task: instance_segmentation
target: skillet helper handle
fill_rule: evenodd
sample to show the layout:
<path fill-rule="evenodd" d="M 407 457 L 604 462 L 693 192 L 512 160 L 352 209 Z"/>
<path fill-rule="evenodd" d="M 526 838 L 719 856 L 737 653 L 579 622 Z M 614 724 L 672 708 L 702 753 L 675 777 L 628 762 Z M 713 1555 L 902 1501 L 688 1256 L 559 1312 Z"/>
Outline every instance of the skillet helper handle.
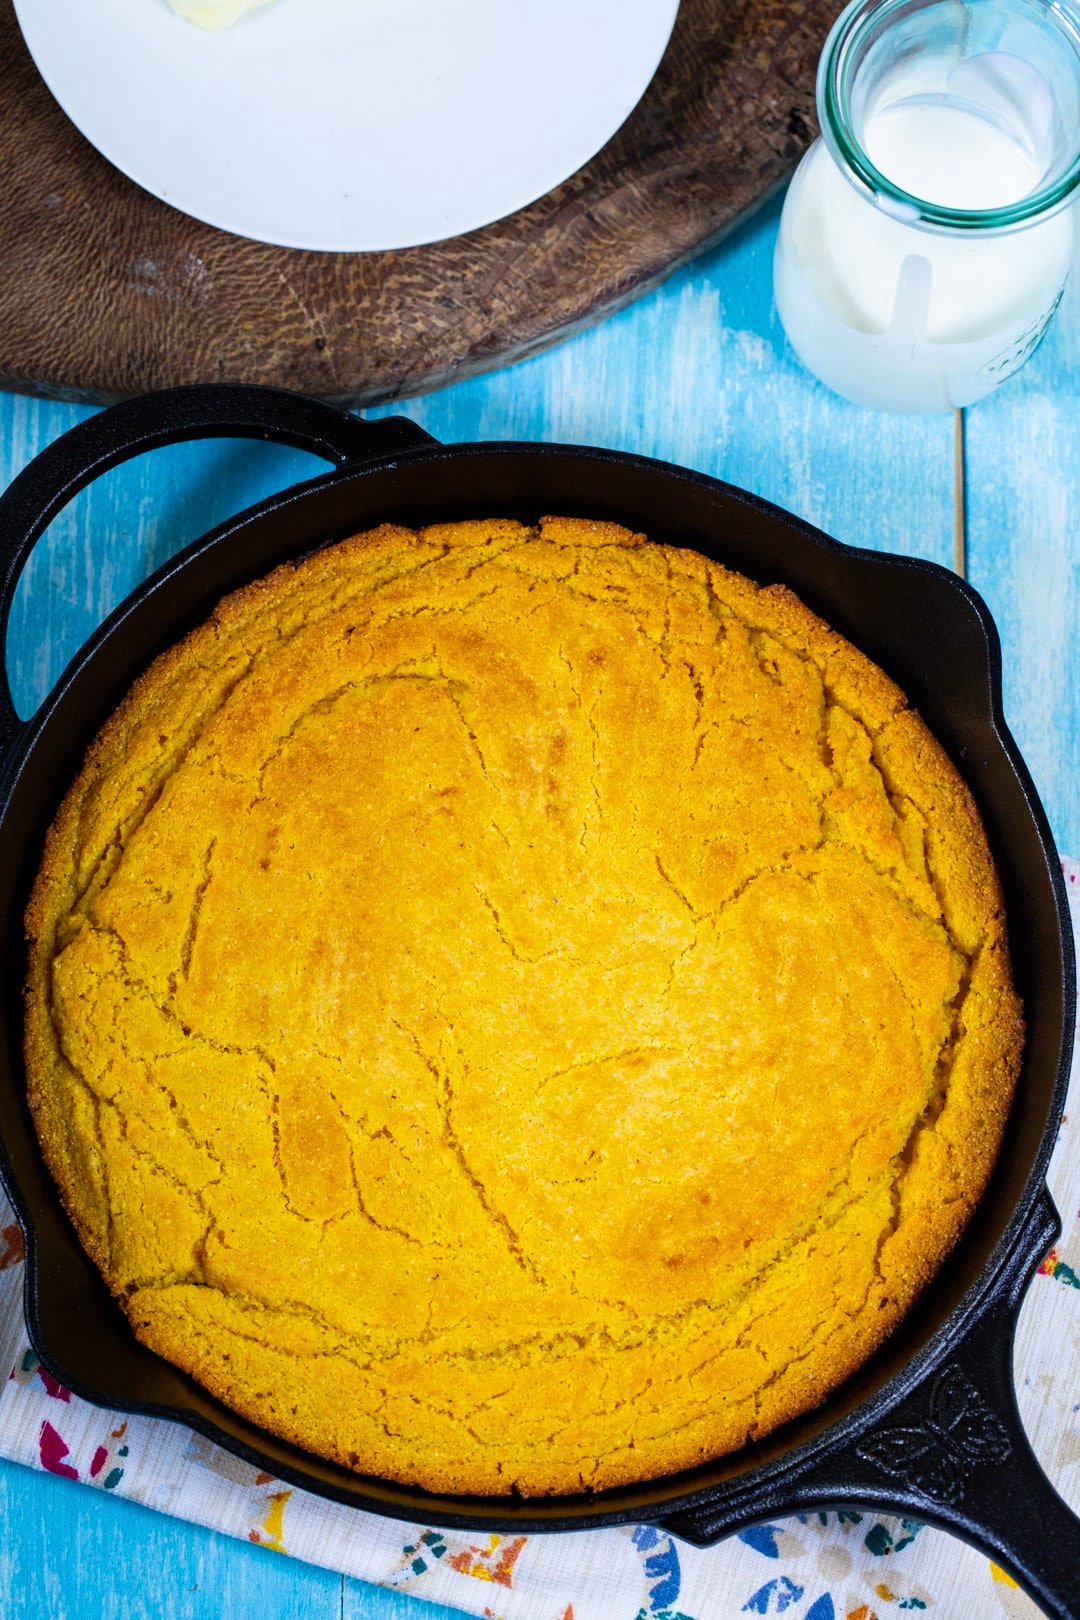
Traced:
<path fill-rule="evenodd" d="M 312 398 L 282 390 L 251 385 L 211 384 L 171 389 L 126 401 L 87 419 L 52 443 L 20 472 L 0 499 L 0 762 L 7 755 L 23 727 L 13 704 L 6 669 L 6 639 L 11 607 L 21 572 L 41 534 L 70 500 L 102 474 L 143 452 L 181 441 L 215 437 L 238 437 L 278 442 L 325 457 L 339 469 L 417 449 L 434 442 L 425 431 L 405 418 L 384 418 L 371 423 Z"/>
<path fill-rule="evenodd" d="M 737 1528 L 796 1511 L 863 1506 L 924 1520 L 952 1532 L 987 1555 L 1017 1581 L 1050 1620 L 1080 1620 L 1080 1521 L 1047 1480 L 1021 1424 L 1013 1378 L 1013 1339 L 1025 1288 L 1062 1228 L 1049 1192 L 1043 1187 L 992 1290 L 992 1303 L 978 1308 L 945 1357 L 896 1404 L 857 1439 L 820 1455 L 806 1466 L 777 1479 L 770 1491 L 691 1508 L 665 1519 L 664 1529 L 698 1545 L 709 1545 Z"/>

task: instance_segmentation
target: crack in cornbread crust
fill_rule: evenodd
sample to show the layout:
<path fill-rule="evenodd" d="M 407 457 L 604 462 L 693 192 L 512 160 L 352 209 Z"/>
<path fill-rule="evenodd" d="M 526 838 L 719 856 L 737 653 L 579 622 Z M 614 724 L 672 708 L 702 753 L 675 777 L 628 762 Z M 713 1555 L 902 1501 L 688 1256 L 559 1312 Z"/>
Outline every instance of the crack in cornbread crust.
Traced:
<path fill-rule="evenodd" d="M 989 1176 L 1023 1044 L 997 881 L 968 790 L 895 685 L 792 596 L 610 525 L 547 518 L 535 531 L 507 521 L 372 531 L 227 597 L 207 624 L 156 661 L 97 739 L 53 826 L 28 914 L 27 1054 L 31 1104 L 46 1157 L 81 1237 L 142 1339 L 262 1426 L 357 1469 L 442 1490 L 560 1492 L 652 1477 L 737 1447 L 823 1399 L 888 1334 L 954 1242 Z"/>

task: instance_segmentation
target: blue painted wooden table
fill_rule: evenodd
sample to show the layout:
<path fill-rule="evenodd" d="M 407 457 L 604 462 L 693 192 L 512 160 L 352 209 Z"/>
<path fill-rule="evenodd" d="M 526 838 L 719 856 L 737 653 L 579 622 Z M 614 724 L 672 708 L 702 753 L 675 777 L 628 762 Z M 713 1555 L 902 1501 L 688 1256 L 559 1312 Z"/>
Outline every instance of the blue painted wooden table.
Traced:
<path fill-rule="evenodd" d="M 774 206 L 723 246 L 632 308 L 547 355 L 401 407 L 442 439 L 513 438 L 606 445 L 662 457 L 721 476 L 780 503 L 844 541 L 961 565 L 994 609 L 1005 649 L 1005 710 L 1042 793 L 1060 848 L 1080 854 L 1080 524 L 1080 297 L 1067 297 L 1057 325 L 1027 370 L 965 417 L 906 418 L 864 412 L 829 395 L 803 373 L 786 347 L 771 307 L 770 272 L 778 211 Z M 61 1620 L 210 1620 L 251 1614 L 262 1620 L 446 1620 L 451 1612 L 290 1561 L 47 1475 L 0 1463 L 0 1615 Z M 231 443 L 170 448 L 108 476 L 58 517 L 26 572 L 13 617 L 8 660 L 18 704 L 28 714 L 89 630 L 136 582 L 182 544 L 251 501 L 317 469 L 308 457 L 266 446 Z M 87 408 L 0 396 L 0 478 L 5 482 L 48 441 L 89 413 Z"/>

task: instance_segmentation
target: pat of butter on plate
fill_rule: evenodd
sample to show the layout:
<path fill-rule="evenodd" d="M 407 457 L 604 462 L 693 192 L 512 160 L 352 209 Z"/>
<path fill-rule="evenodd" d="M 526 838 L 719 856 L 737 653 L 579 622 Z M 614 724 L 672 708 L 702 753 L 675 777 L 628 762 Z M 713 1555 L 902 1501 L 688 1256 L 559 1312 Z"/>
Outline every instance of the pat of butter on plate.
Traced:
<path fill-rule="evenodd" d="M 267 0 L 168 0 L 175 12 L 186 20 L 208 30 L 219 30 L 229 26 L 245 13 L 267 3 Z"/>

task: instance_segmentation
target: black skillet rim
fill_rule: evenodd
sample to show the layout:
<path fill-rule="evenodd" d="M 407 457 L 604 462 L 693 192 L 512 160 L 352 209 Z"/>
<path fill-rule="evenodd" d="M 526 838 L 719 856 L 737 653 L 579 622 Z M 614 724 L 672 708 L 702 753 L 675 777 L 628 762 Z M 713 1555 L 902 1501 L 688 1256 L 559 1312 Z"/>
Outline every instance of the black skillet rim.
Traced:
<path fill-rule="evenodd" d="M 338 1488 L 303 1471 L 304 1453 L 295 1448 L 298 1464 L 271 1457 L 229 1434 L 194 1410 L 147 1402 L 128 1402 L 126 1409 L 176 1421 L 195 1429 L 256 1466 L 270 1465 L 275 1476 L 339 1502 L 384 1516 L 453 1528 L 472 1528 L 480 1523 L 531 1532 L 591 1529 L 666 1515 L 722 1497 L 754 1496 L 777 1491 L 819 1457 L 864 1434 L 896 1404 L 904 1388 L 916 1386 L 948 1355 L 950 1344 L 989 1305 L 1041 1194 L 1069 1075 L 1071 1010 L 1075 1003 L 1075 967 L 1065 888 L 1049 826 L 1026 767 L 1005 722 L 1002 704 L 1000 647 L 989 611 L 969 585 L 935 563 L 845 545 L 770 503 L 718 480 L 656 459 L 576 446 L 521 444 L 511 442 L 424 447 L 302 483 L 249 508 L 177 553 L 123 601 L 80 649 L 32 720 L 27 722 L 5 762 L 0 793 L 0 820 L 39 734 L 73 682 L 78 680 L 98 649 L 118 631 L 129 613 L 196 557 L 226 542 L 237 529 L 322 487 L 398 467 L 407 468 L 471 454 L 571 457 L 622 466 L 637 465 L 675 482 L 692 482 L 801 534 L 804 539 L 848 562 L 857 560 L 925 573 L 949 587 L 975 615 L 986 643 L 990 732 L 1016 777 L 1031 816 L 1054 896 L 1062 946 L 1063 1021 L 1051 1104 L 1024 1187 L 978 1277 L 921 1348 L 875 1392 L 816 1435 L 764 1463 L 749 1462 L 745 1473 L 716 1485 L 694 1480 L 698 1470 L 610 1492 L 557 1499 L 554 1513 L 533 1516 L 525 1509 L 506 1515 L 507 1498 L 458 1498 L 463 1513 L 438 1505 L 447 1499 L 409 1487 L 389 1485 L 397 1501 L 366 1495 L 364 1487 L 390 1483 L 347 1475 L 353 1489 Z M 37 1231 L 0 1143 L 0 1173 L 27 1238 L 27 1313 L 32 1339 L 44 1363 L 64 1375 L 37 1333 Z M 664 1486 L 664 1502 L 618 1504 L 616 1498 Z M 99 1406 L 103 1397 L 75 1382 L 68 1386 Z M 899 1500 L 903 1493 L 891 1488 L 890 1500 Z"/>

